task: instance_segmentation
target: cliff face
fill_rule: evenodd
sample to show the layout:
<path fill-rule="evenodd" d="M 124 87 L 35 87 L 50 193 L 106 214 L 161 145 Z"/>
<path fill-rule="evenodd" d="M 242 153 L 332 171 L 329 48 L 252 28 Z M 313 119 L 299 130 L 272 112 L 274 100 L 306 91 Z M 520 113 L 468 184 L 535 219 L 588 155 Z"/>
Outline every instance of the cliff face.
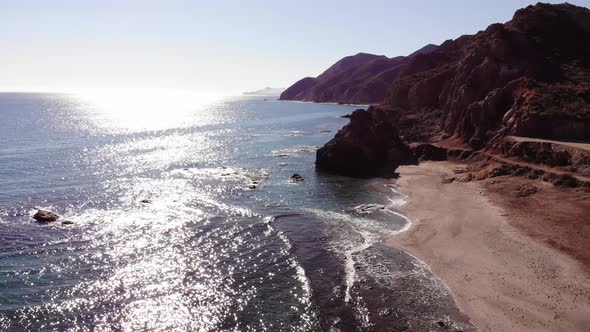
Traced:
<path fill-rule="evenodd" d="M 321 102 L 332 102 L 356 104 L 382 103 L 392 83 L 398 76 L 403 65 L 414 55 L 433 51 L 438 46 L 428 45 L 422 49 L 407 57 L 388 58 L 383 56 L 361 53 L 341 59 L 316 78 L 305 78 L 297 82 L 286 90 L 279 98 L 283 100 L 291 100 Z"/>
<path fill-rule="evenodd" d="M 434 52 L 417 56 L 411 61 L 393 84 L 385 100 L 386 105 L 403 113 L 424 116 L 430 112 L 440 112 L 440 130 L 449 135 L 455 136 L 475 148 L 480 148 L 492 140 L 508 135 L 513 135 L 560 139 L 590 139 L 590 13 L 588 9 L 567 4 L 559 5 L 539 4 L 517 11 L 512 20 L 505 24 L 493 24 L 485 30 L 471 36 L 463 36 L 455 40 L 445 42 Z"/>
<path fill-rule="evenodd" d="M 512 20 L 504 24 L 494 24 L 474 35 L 466 35 L 446 42 L 430 52 L 421 52 L 411 57 L 373 60 L 355 68 L 357 75 L 359 71 L 367 72 L 380 61 L 388 63 L 389 68 L 353 87 L 363 90 L 362 95 L 380 98 L 384 82 L 390 81 L 379 107 L 390 113 L 388 117 L 405 142 L 436 141 L 448 138 L 465 143 L 476 149 L 492 146 L 510 135 L 563 140 L 590 140 L 590 10 L 568 4 L 555 5 L 539 4 L 517 11 Z M 323 101 L 318 95 L 337 102 L 350 102 L 355 99 L 344 93 L 321 94 L 330 90 L 323 86 L 331 84 L 332 89 L 352 80 L 350 71 L 334 76 L 332 80 L 323 82 L 319 77 L 302 92 L 306 100 Z M 345 140 L 338 136 L 324 147 L 335 146 L 334 140 L 344 142 L 354 141 L 352 132 Z M 383 77 L 382 82 L 373 87 L 367 84 L 375 77 Z M 324 161 L 316 165 L 323 169 Z M 345 91 L 353 91 L 349 85 Z M 356 139 L 363 140 L 362 133 Z"/>

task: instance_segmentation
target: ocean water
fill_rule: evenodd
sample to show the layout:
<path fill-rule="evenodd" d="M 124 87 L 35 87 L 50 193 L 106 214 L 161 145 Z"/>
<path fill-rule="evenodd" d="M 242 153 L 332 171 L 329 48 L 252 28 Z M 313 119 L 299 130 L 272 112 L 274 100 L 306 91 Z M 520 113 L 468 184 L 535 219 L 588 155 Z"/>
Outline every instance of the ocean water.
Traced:
<path fill-rule="evenodd" d="M 254 97 L 205 98 L 182 93 L 119 92 L 82 95 L 0 93 L 0 330 L 101 331 L 452 331 L 472 329 L 455 307 L 446 287 L 422 263 L 403 252 L 381 245 L 382 238 L 408 227 L 408 221 L 398 210 L 404 199 L 394 184 L 380 180 L 358 180 L 317 172 L 314 167 L 315 150 L 331 138 L 349 120 L 339 117 L 357 108 L 353 106 L 285 102 Z M 38 224 L 30 218 L 36 207 L 53 210 L 75 224 Z M 381 204 L 386 208 L 369 214 L 356 214 L 351 208 L 361 204 Z M 291 184 L 289 178 L 294 172 L 303 176 L 306 181 Z"/>

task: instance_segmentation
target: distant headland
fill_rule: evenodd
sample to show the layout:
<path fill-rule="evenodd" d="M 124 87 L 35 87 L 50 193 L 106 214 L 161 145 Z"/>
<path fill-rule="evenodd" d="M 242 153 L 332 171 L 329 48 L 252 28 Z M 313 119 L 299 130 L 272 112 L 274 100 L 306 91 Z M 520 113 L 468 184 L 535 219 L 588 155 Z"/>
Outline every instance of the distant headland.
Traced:
<path fill-rule="evenodd" d="M 267 97 L 280 96 L 285 90 L 285 88 L 277 88 L 268 87 L 254 91 L 243 92 L 243 95 L 260 96 L 269 96 Z"/>

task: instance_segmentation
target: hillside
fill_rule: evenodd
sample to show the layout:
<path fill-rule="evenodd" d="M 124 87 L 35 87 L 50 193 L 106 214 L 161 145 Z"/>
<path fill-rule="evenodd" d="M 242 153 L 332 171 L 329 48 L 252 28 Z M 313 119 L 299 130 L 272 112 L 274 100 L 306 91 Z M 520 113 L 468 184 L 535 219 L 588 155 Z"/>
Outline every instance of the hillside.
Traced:
<path fill-rule="evenodd" d="M 475 148 L 479 148 L 495 138 L 510 135 L 557 139 L 590 139 L 590 13 L 588 9 L 567 4 L 559 5 L 538 4 L 517 11 L 513 19 L 505 24 L 494 24 L 474 35 L 461 37 L 444 43 L 434 52 L 417 56 L 411 60 L 389 91 L 384 103 L 388 107 L 419 118 L 435 113 L 440 113 L 438 125 L 443 134 L 457 137 Z"/>
<path fill-rule="evenodd" d="M 295 83 L 281 94 L 280 99 L 285 100 L 291 100 L 321 102 L 333 102 L 355 104 L 361 104 L 378 103 L 383 101 L 391 85 L 397 78 L 404 64 L 410 59 L 418 54 L 432 52 L 437 45 L 428 45 L 406 57 L 401 56 L 393 58 L 365 53 L 361 53 L 343 58 L 330 67 L 316 78 L 307 77 Z"/>
<path fill-rule="evenodd" d="M 590 140 L 590 9 L 567 4 L 552 5 L 540 3 L 517 11 L 512 20 L 504 24 L 492 24 L 488 28 L 473 35 L 465 35 L 453 40 L 449 40 L 430 52 L 419 53 L 411 57 L 382 60 L 391 62 L 398 61 L 398 65 L 387 71 L 393 79 L 383 99 L 368 112 L 383 109 L 406 143 L 419 142 L 442 142 L 438 145 L 456 145 L 476 150 L 492 148 L 502 144 L 506 136 L 514 136 L 558 140 Z M 380 60 L 373 60 L 328 82 L 321 82 L 319 77 L 299 92 L 298 96 L 305 96 L 306 100 L 323 101 L 318 95 L 337 102 L 350 102 L 351 98 L 345 93 L 338 94 L 341 98 L 335 98 L 329 91 L 353 91 L 352 86 L 345 90 L 339 87 L 347 86 L 362 73 L 366 73 Z M 354 86 L 368 89 L 361 95 L 379 97 L 384 86 L 378 85 L 375 90 L 367 88 L 369 80 L 384 76 L 382 73 Z M 353 136 L 339 133 L 326 147 L 333 147 L 355 141 Z M 318 152 L 318 167 L 322 168 L 329 154 L 334 159 L 336 154 L 323 149 Z M 373 172 L 358 172 L 364 174 L 379 174 L 384 165 L 376 165 Z M 349 126 L 355 126 L 352 122 L 341 131 L 350 131 Z M 350 159 L 358 160 L 361 156 L 349 155 Z M 393 160 L 394 155 L 379 160 Z M 358 137 L 357 142 L 362 142 L 366 138 Z M 347 137 L 345 141 L 338 137 Z M 345 172 L 352 175 L 356 172 Z"/>

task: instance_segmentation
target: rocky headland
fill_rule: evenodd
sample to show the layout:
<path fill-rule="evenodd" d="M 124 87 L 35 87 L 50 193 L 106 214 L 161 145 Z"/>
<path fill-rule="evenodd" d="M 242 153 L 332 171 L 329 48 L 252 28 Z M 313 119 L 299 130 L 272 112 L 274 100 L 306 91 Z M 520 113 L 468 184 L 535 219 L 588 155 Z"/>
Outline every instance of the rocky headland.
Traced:
<path fill-rule="evenodd" d="M 398 165 L 412 163 L 404 144 L 415 151 L 414 159 L 442 159 L 441 154 L 462 158 L 489 158 L 496 156 L 552 167 L 557 166 L 586 174 L 590 161 L 588 151 L 572 144 L 590 142 L 590 10 L 568 4 L 555 5 L 537 4 L 517 11 L 511 21 L 503 24 L 492 24 L 488 28 L 473 35 L 465 35 L 436 47 L 431 45 L 407 57 L 388 58 L 361 53 L 341 60 L 316 78 L 306 78 L 296 83 L 281 95 L 281 99 L 294 100 L 371 103 L 375 106 L 354 113 L 349 124 L 336 134 L 335 138 L 318 151 L 316 164 L 319 169 L 351 176 L 389 176 Z M 374 90 L 369 83 L 393 70 L 395 74 L 380 83 L 380 88 Z M 386 63 L 382 68 L 376 64 Z"/>
<path fill-rule="evenodd" d="M 265 88 L 253 91 L 251 91 L 243 92 L 243 95 L 252 96 L 261 96 L 272 97 L 279 96 L 286 90 L 283 88 L 279 88 L 265 87 Z"/>
<path fill-rule="evenodd" d="M 396 167 L 400 165 L 414 164 L 416 160 L 410 148 L 400 139 L 395 122 L 390 117 L 391 113 L 378 108 L 370 107 L 366 110 L 359 109 L 350 114 L 350 123 L 337 133 L 335 138 L 317 151 L 316 166 L 323 170 L 347 176 L 359 177 L 392 176 Z"/>

